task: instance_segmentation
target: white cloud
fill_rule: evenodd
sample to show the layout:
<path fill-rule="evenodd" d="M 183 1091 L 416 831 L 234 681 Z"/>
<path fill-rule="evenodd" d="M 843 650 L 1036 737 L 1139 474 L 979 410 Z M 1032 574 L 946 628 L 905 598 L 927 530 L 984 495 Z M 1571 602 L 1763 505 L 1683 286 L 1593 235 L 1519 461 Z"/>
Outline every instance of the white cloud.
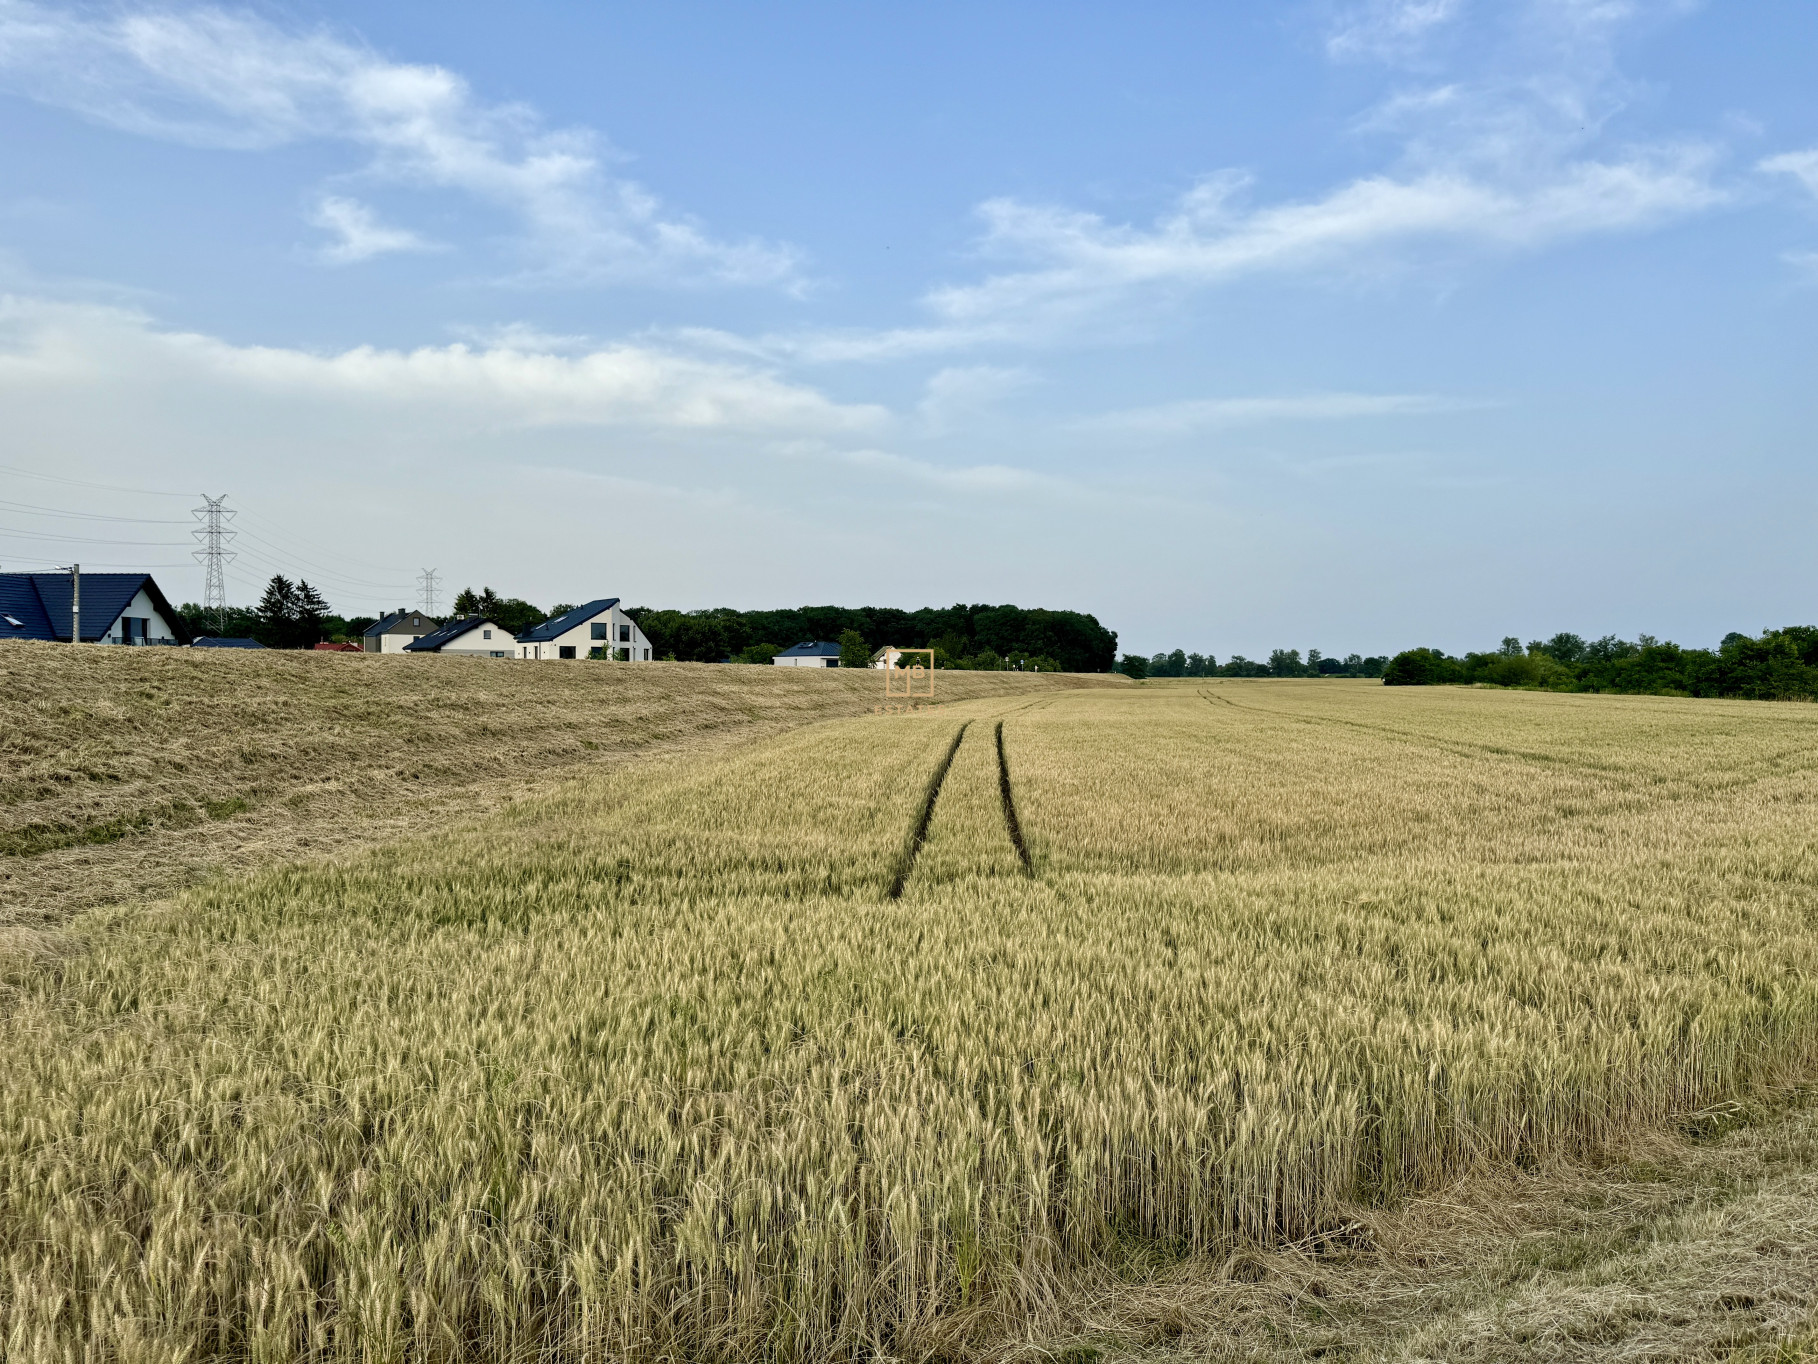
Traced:
<path fill-rule="evenodd" d="M 559 426 L 609 426 L 779 437 L 842 435 L 875 431 L 890 421 L 883 408 L 835 403 L 818 392 L 753 366 L 707 361 L 631 344 L 607 345 L 569 356 L 502 344 L 480 350 L 461 344 L 404 351 L 362 346 L 329 355 L 282 347 L 240 346 L 203 334 L 158 330 L 143 315 L 116 308 L 0 298 L 0 390 L 124 380 L 170 386 L 203 385 L 256 398 L 324 400 L 395 413 L 410 422 L 464 430 Z"/>
<path fill-rule="evenodd" d="M 355 200 L 336 196 L 322 198 L 312 219 L 316 225 L 337 235 L 340 239 L 320 249 L 318 256 L 329 264 L 357 263 L 389 252 L 435 250 L 435 246 L 411 230 L 383 225 L 371 208 Z"/>
<path fill-rule="evenodd" d="M 312 139 L 346 140 L 370 152 L 366 176 L 411 186 L 459 191 L 516 215 L 524 226 L 520 278 L 533 281 L 794 283 L 798 264 L 794 251 L 757 241 L 721 241 L 639 185 L 605 173 L 599 139 L 587 130 L 547 130 L 532 109 L 478 100 L 459 75 L 438 67 L 397 63 L 329 32 L 293 33 L 253 16 L 214 9 L 93 11 L 59 10 L 21 0 L 0 0 L 0 85 L 124 131 L 201 146 L 252 150 Z"/>
<path fill-rule="evenodd" d="M 1370 0 L 1345 7 L 1338 15 L 1326 38 L 1327 53 L 1336 60 L 1405 58 L 1417 51 L 1435 32 L 1455 20 L 1463 7 L 1460 0 Z"/>
<path fill-rule="evenodd" d="M 1775 155 L 1760 161 L 1757 168 L 1766 173 L 1794 176 L 1812 195 L 1818 196 L 1818 148 Z"/>
<path fill-rule="evenodd" d="M 929 296 L 933 310 L 951 324 L 972 328 L 1013 318 L 1032 331 L 1070 325 L 1142 290 L 1204 287 L 1262 273 L 1355 268 L 1383 259 L 1385 251 L 1411 244 L 1460 244 L 1504 250 L 1530 250 L 1577 236 L 1644 229 L 1714 206 L 1725 197 L 1710 181 L 1711 155 L 1702 149 L 1683 147 L 1636 153 L 1617 161 L 1577 161 L 1531 183 L 1500 183 L 1463 171 L 1436 170 L 1405 178 L 1386 174 L 1362 178 L 1319 198 L 1232 213 L 1220 198 L 1210 205 L 1203 188 L 1186 194 L 1171 212 L 1147 228 L 1109 223 L 1095 214 L 1001 199 L 983 205 L 987 248 L 1031 261 L 1034 267 L 998 274 L 978 283 L 941 288 Z"/>
<path fill-rule="evenodd" d="M 1296 396 L 1230 398 L 1182 401 L 1104 414 L 1078 422 L 1080 429 L 1162 437 L 1182 436 L 1205 431 L 1289 421 L 1328 421 L 1370 417 L 1429 414 L 1464 410 L 1481 404 L 1427 395 L 1340 393 L 1320 393 Z"/>

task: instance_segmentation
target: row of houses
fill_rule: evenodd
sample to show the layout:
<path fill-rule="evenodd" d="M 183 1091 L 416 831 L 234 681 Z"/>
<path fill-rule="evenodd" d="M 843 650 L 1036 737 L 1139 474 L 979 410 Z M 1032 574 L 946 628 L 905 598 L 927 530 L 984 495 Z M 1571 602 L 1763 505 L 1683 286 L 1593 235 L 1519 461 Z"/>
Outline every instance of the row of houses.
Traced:
<path fill-rule="evenodd" d="M 182 645 L 210 648 L 258 648 L 256 640 L 193 637 L 149 573 L 83 573 L 78 580 L 65 573 L 0 573 L 0 638 L 139 646 Z M 588 602 L 516 635 L 488 617 L 474 616 L 442 621 L 420 611 L 401 610 L 387 614 L 364 632 L 358 651 L 387 654 L 438 654 L 531 660 L 607 659 L 634 662 L 652 661 L 652 644 L 615 597 Z M 823 640 L 797 644 L 771 660 L 778 666 L 839 667 L 840 645 Z M 352 645 L 318 645 L 329 650 L 352 650 Z"/>

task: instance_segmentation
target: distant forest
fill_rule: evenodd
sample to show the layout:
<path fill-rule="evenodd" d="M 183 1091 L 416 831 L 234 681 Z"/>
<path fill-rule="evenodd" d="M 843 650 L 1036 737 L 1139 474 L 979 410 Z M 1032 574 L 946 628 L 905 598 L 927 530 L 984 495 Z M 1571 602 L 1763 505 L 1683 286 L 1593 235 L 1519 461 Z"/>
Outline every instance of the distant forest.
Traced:
<path fill-rule="evenodd" d="M 1421 648 L 1398 653 L 1383 673 L 1387 685 L 1483 684 L 1560 691 L 1773 699 L 1818 699 L 1818 626 L 1793 626 L 1763 631 L 1757 638 L 1732 631 L 1715 650 L 1686 648 L 1643 634 L 1633 643 L 1610 636 L 1588 642 L 1576 634 L 1560 633 L 1543 642 L 1506 637 L 1497 651 L 1452 657 L 1437 649 Z"/>
<path fill-rule="evenodd" d="M 909 611 L 894 608 L 821 606 L 769 611 L 741 611 L 719 608 L 686 612 L 645 607 L 626 610 L 651 642 L 654 657 L 690 661 L 766 662 L 776 653 L 801 641 L 839 642 L 848 665 L 884 646 L 934 648 L 936 667 L 990 669 L 1021 666 L 1075 672 L 1108 672 L 1116 661 L 1116 635 L 1087 613 L 1008 605 L 958 605 Z"/>
<path fill-rule="evenodd" d="M 1236 654 L 1221 666 L 1215 656 L 1176 650 L 1169 653 L 1158 653 L 1149 658 L 1126 654 L 1118 664 L 1118 671 L 1137 679 L 1153 677 L 1382 677 L 1389 660 L 1386 656 L 1366 657 L 1353 653 L 1342 658 L 1325 656 L 1319 649 L 1310 649 L 1304 662 L 1298 649 L 1275 649 L 1265 664 Z"/>

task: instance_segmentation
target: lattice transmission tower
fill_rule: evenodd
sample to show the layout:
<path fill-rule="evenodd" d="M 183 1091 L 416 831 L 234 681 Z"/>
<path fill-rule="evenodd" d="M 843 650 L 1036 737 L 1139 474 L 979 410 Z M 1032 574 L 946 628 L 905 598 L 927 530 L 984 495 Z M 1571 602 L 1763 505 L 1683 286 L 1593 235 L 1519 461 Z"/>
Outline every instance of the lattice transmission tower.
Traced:
<path fill-rule="evenodd" d="M 418 577 L 420 609 L 427 615 L 433 618 L 438 615 L 438 606 L 439 594 L 437 569 L 427 567 Z"/>
<path fill-rule="evenodd" d="M 203 524 L 191 533 L 201 542 L 202 547 L 192 554 L 204 566 L 205 576 L 202 604 L 205 610 L 215 612 L 217 631 L 225 633 L 225 612 L 227 608 L 224 573 L 224 564 L 238 556 L 226 546 L 236 533 L 225 525 L 238 514 L 235 510 L 225 508 L 226 494 L 214 499 L 203 493 L 204 506 L 192 510 Z"/>

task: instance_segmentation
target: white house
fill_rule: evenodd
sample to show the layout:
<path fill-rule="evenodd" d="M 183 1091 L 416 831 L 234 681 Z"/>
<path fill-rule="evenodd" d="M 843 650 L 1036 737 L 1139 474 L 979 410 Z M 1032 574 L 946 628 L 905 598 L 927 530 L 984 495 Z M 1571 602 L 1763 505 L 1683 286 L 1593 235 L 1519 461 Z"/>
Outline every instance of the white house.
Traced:
<path fill-rule="evenodd" d="M 404 645 L 405 652 L 501 658 L 514 658 L 518 653 L 513 634 L 486 617 L 474 616 L 449 621 L 432 632 Z"/>
<path fill-rule="evenodd" d="M 440 622 L 421 611 L 402 610 L 388 614 L 363 631 L 362 650 L 369 653 L 403 653 L 413 643 L 440 628 Z"/>
<path fill-rule="evenodd" d="M 0 639 L 70 640 L 73 616 L 78 620 L 81 642 L 122 645 L 171 645 L 189 642 L 189 631 L 150 575 L 141 573 L 81 573 L 77 579 L 70 573 L 0 573 Z"/>
<path fill-rule="evenodd" d="M 618 598 L 591 601 L 518 635 L 515 642 L 519 659 L 542 660 L 599 658 L 620 661 L 651 661 L 652 647 L 633 619 L 621 609 Z"/>
<path fill-rule="evenodd" d="M 821 641 L 799 643 L 773 657 L 772 664 L 778 666 L 809 667 L 840 667 L 841 646 L 836 643 Z"/>

